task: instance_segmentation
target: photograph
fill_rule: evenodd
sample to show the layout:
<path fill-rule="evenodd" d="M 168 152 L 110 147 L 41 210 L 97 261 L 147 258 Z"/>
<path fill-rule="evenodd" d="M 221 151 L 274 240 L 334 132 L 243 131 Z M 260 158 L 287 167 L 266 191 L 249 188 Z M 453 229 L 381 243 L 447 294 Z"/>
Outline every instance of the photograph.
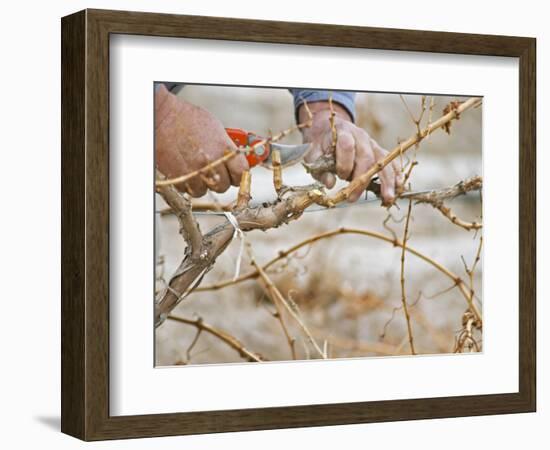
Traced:
<path fill-rule="evenodd" d="M 27 177 L 24 164 L 8 166 L 31 186 L 47 172 L 59 177 L 60 207 L 60 311 L 46 303 L 39 322 L 57 325 L 55 353 L 37 352 L 56 363 L 57 390 L 43 389 L 33 397 L 47 394 L 55 408 L 38 407 L 36 414 L 56 414 L 60 432 L 84 441 L 116 440 L 134 445 L 134 439 L 160 437 L 177 446 L 186 435 L 225 434 L 232 436 L 307 431 L 304 443 L 325 430 L 363 429 L 369 433 L 406 426 L 403 443 L 426 442 L 426 425 L 446 422 L 441 436 L 459 435 L 467 426 L 469 440 L 503 435 L 503 421 L 520 419 L 534 437 L 543 421 L 538 415 L 537 367 L 541 364 L 537 339 L 537 220 L 537 52 L 542 41 L 517 21 L 486 21 L 490 15 L 465 15 L 451 23 L 414 8 L 402 17 L 390 7 L 385 20 L 353 14 L 344 22 L 332 12 L 322 20 L 296 6 L 273 15 L 220 11 L 204 14 L 89 8 L 63 15 L 55 44 L 58 72 L 48 71 L 61 91 L 61 117 L 53 123 L 38 120 L 36 137 L 52 132 L 61 145 L 61 161 L 48 154 L 36 177 Z M 13 196 L 32 217 L 37 192 L 27 198 Z M 19 248 L 32 235 L 45 244 L 43 228 L 11 243 Z M 369 441 L 386 444 L 388 433 L 383 432 Z"/>
<path fill-rule="evenodd" d="M 433 93 L 363 92 L 311 88 L 209 85 L 159 81 L 154 83 L 154 191 L 155 273 L 154 314 L 156 367 L 212 364 L 451 354 L 483 353 L 483 306 L 482 97 Z"/>

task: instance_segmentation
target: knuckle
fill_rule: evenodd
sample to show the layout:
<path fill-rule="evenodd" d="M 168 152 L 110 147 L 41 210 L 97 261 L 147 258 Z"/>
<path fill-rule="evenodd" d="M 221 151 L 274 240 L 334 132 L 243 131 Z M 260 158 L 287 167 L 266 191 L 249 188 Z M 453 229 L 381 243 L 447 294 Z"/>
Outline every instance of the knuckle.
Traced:
<path fill-rule="evenodd" d="M 345 151 L 348 151 L 354 148 L 355 144 L 355 141 L 353 137 L 350 133 L 345 132 L 338 134 L 337 143 L 337 147 L 338 147 Z"/>
<path fill-rule="evenodd" d="M 342 179 L 347 179 L 349 176 L 352 168 L 352 164 L 348 163 L 348 161 L 345 162 L 345 163 L 341 161 L 340 164 L 337 163 L 336 171 L 338 176 Z"/>
<path fill-rule="evenodd" d="M 228 167 L 228 171 L 231 177 L 237 180 L 240 180 L 245 169 L 242 164 L 236 164 L 233 166 Z"/>
<path fill-rule="evenodd" d="M 201 197 L 205 195 L 207 191 L 207 187 L 203 184 L 195 191 L 194 197 Z"/>
<path fill-rule="evenodd" d="M 363 128 L 358 127 L 357 126 L 355 131 L 357 135 L 358 139 L 370 146 L 371 145 L 370 140 L 371 142 L 371 139 L 369 135 Z"/>
<path fill-rule="evenodd" d="M 206 194 L 208 188 L 204 182 L 196 180 L 195 180 L 191 183 L 187 184 L 186 189 L 186 190 L 191 196 L 196 198 L 201 197 Z"/>
<path fill-rule="evenodd" d="M 199 184 L 195 182 L 183 182 L 185 183 L 181 183 L 176 187 L 182 192 L 187 192 L 190 196 L 194 197 L 198 197 L 204 195 L 200 193 L 201 188 Z"/>
<path fill-rule="evenodd" d="M 229 187 L 229 181 L 224 179 L 211 186 L 211 189 L 216 192 L 219 193 L 225 192 Z"/>
<path fill-rule="evenodd" d="M 365 151 L 364 156 L 365 165 L 367 170 L 369 169 L 377 162 L 371 152 Z"/>

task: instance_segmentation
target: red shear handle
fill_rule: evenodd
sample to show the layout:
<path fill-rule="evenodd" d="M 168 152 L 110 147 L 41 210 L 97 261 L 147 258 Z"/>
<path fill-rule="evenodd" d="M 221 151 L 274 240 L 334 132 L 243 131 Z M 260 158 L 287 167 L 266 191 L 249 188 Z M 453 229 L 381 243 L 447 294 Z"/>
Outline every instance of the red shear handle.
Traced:
<path fill-rule="evenodd" d="M 235 144 L 239 147 L 250 147 L 262 140 L 259 137 L 242 129 L 226 128 L 226 132 Z M 245 155 L 249 166 L 251 168 L 261 163 L 267 159 L 269 154 L 268 148 L 268 144 L 267 144 L 257 146 L 254 150 L 250 149 Z"/>

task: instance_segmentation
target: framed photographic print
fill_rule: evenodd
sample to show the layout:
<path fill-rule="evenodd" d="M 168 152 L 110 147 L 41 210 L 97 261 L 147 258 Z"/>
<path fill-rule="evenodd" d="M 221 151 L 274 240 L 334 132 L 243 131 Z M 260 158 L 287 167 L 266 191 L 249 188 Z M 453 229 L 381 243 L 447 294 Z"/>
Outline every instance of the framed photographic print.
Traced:
<path fill-rule="evenodd" d="M 87 10 L 62 18 L 62 431 L 85 440 L 93 440 L 525 412 L 535 411 L 535 216 L 535 39 L 527 38 L 96 10 Z"/>

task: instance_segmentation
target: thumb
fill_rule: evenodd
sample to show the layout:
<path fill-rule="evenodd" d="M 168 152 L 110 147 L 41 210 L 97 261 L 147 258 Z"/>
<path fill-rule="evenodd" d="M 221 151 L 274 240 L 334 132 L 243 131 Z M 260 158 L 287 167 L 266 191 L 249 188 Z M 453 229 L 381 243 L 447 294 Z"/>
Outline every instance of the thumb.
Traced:
<path fill-rule="evenodd" d="M 320 144 L 316 142 L 312 144 L 311 144 L 310 148 L 307 152 L 304 157 L 304 161 L 307 163 L 310 163 L 315 161 L 322 156 L 323 153 Z"/>
<path fill-rule="evenodd" d="M 314 143 L 309 150 L 305 156 L 304 159 L 305 162 L 310 163 L 315 161 L 320 158 L 324 154 L 321 146 L 319 143 Z M 320 175 L 311 175 L 316 179 L 322 182 L 326 187 L 330 189 L 335 185 L 336 181 L 335 175 L 329 172 L 326 172 Z"/>

